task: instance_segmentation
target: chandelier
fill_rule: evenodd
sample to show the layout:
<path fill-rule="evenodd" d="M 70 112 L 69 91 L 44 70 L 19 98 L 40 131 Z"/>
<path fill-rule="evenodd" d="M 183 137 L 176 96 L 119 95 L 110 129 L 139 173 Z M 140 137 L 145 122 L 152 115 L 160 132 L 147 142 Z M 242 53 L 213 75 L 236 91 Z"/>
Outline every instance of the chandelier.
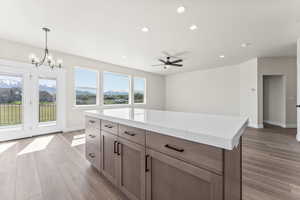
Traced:
<path fill-rule="evenodd" d="M 31 54 L 29 58 L 30 58 L 31 63 L 37 67 L 38 67 L 44 64 L 45 63 L 52 69 L 56 67 L 57 68 L 61 68 L 62 66 L 63 61 L 61 59 L 55 60 L 49 52 L 48 47 L 48 41 L 47 35 L 49 31 L 50 33 L 50 29 L 46 27 L 43 27 L 42 29 L 45 33 L 45 44 L 44 55 L 40 58 L 38 58 L 35 54 Z"/>

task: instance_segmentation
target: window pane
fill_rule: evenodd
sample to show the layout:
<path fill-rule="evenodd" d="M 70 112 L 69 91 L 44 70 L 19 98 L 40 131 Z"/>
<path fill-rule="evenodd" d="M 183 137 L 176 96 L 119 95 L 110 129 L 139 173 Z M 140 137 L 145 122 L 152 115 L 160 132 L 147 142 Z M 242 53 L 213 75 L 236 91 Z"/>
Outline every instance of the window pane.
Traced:
<path fill-rule="evenodd" d="M 39 122 L 45 122 L 52 121 L 56 121 L 56 80 L 50 79 L 39 79 Z"/>
<path fill-rule="evenodd" d="M 89 88 L 79 87 L 77 88 L 76 89 L 76 105 L 95 105 L 96 103 L 96 96 L 97 90 L 92 88 Z"/>
<path fill-rule="evenodd" d="M 0 126 L 13 125 L 21 124 L 22 122 L 22 79 L 21 77 L 0 75 Z"/>
<path fill-rule="evenodd" d="M 75 87 L 85 87 L 96 88 L 97 82 L 97 72 L 92 70 L 85 69 L 79 68 L 75 68 Z"/>
<path fill-rule="evenodd" d="M 145 87 L 145 79 L 141 78 L 134 78 L 134 103 L 142 103 L 146 102 L 144 101 Z"/>
<path fill-rule="evenodd" d="M 128 104 L 129 102 L 129 85 L 130 81 L 128 76 L 125 75 L 121 75 L 108 72 L 105 72 L 104 75 L 103 79 L 104 85 L 104 104 Z"/>
<path fill-rule="evenodd" d="M 96 105 L 97 103 L 97 78 L 98 74 L 96 71 L 80 68 L 75 68 L 75 89 L 76 101 L 76 105 Z"/>

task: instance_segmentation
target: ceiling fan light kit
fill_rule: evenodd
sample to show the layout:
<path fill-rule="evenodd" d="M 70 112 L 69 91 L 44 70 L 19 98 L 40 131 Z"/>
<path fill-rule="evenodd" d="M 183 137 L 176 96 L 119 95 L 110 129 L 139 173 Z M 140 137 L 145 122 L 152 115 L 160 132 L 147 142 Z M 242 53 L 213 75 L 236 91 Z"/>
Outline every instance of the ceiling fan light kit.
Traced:
<path fill-rule="evenodd" d="M 57 68 L 61 68 L 63 63 L 64 62 L 60 59 L 55 60 L 51 54 L 49 53 L 48 44 L 48 32 L 50 32 L 50 29 L 46 27 L 43 27 L 42 29 L 45 33 L 45 44 L 44 55 L 40 58 L 39 58 L 34 54 L 30 54 L 29 58 L 31 62 L 31 64 L 36 65 L 34 66 L 38 67 L 44 64 L 45 63 L 52 69 Z"/>

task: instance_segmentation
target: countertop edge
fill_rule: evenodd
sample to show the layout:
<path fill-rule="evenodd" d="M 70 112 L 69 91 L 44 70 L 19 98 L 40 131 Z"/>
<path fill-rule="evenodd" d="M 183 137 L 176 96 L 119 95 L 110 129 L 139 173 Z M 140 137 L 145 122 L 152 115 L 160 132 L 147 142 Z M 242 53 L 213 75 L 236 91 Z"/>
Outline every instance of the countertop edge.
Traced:
<path fill-rule="evenodd" d="M 248 124 L 248 120 L 247 119 L 239 130 L 238 130 L 233 139 L 219 138 L 220 137 L 211 136 L 204 134 L 195 133 L 183 130 L 179 130 L 170 128 L 162 127 L 157 125 L 142 123 L 144 122 L 139 122 L 130 120 L 122 119 L 114 117 L 91 113 L 89 112 L 84 112 L 85 116 L 88 116 L 111 121 L 117 123 L 123 124 L 129 126 L 159 133 L 163 135 L 170 136 L 189 141 L 197 143 L 204 144 L 220 148 L 227 150 L 233 150 L 239 144 L 240 140 L 240 138 L 243 134 Z M 197 134 L 197 138 L 185 137 L 179 135 L 183 133 L 191 134 L 193 135 Z"/>

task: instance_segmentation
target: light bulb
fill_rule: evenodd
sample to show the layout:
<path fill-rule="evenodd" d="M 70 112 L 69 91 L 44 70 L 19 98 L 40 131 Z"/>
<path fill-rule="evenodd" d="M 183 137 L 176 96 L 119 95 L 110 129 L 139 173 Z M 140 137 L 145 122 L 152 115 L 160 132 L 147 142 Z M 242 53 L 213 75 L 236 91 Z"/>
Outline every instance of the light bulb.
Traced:
<path fill-rule="evenodd" d="M 32 63 L 34 63 L 38 60 L 37 59 L 36 55 L 32 53 L 32 54 L 29 55 L 29 58 Z"/>
<path fill-rule="evenodd" d="M 58 59 L 56 62 L 57 65 L 60 69 L 62 67 L 63 61 L 62 59 Z"/>

